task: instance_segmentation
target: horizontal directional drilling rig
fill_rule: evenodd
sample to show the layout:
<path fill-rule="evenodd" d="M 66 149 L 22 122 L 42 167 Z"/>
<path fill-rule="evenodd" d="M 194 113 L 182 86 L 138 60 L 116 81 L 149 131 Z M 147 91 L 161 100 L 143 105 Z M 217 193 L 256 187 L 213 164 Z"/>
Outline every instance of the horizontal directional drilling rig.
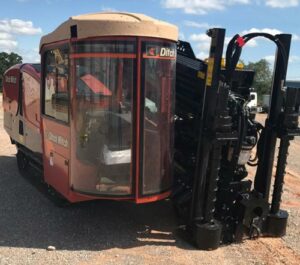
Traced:
<path fill-rule="evenodd" d="M 253 33 L 243 36 L 235 35 L 227 46 L 225 65 L 222 61 L 225 36 L 225 30 L 216 28 L 208 31 L 211 43 L 208 61 L 197 60 L 189 43 L 178 40 L 178 27 L 140 14 L 111 12 L 72 16 L 52 32 L 42 37 L 40 44 L 41 64 L 18 64 L 6 70 L 3 80 L 4 127 L 17 149 L 17 163 L 21 173 L 27 174 L 30 167 L 40 172 L 40 181 L 58 205 L 93 200 L 124 200 L 139 204 L 162 200 L 171 197 L 192 241 L 201 249 L 216 249 L 221 243 L 240 242 L 246 237 L 256 237 L 261 235 L 280 236 L 285 235 L 288 213 L 280 208 L 289 143 L 296 136 L 300 134 L 298 123 L 300 91 L 292 87 L 285 87 L 285 83 L 291 38 L 288 34 L 273 35 L 262 33 Z M 275 43 L 277 50 L 269 112 L 265 124 L 261 124 L 255 120 L 255 114 L 248 105 L 252 98 L 251 89 L 255 72 L 237 67 L 243 47 L 247 42 L 256 37 L 264 37 Z M 279 139 L 280 143 L 272 197 L 270 193 L 276 144 Z M 256 174 L 248 174 L 249 167 L 256 167 Z"/>
<path fill-rule="evenodd" d="M 201 249 L 216 249 L 221 243 L 240 242 L 246 237 L 254 238 L 261 235 L 280 236 L 285 235 L 288 216 L 287 212 L 280 209 L 280 203 L 289 143 L 294 137 L 300 135 L 298 124 L 300 91 L 295 88 L 285 87 L 285 83 L 291 38 L 289 34 L 272 35 L 263 33 L 253 33 L 242 36 L 237 35 L 229 42 L 226 52 L 226 63 L 222 66 L 222 57 L 225 34 L 225 29 L 211 29 L 207 33 L 211 40 L 210 54 L 206 62 L 199 60 L 195 56 L 188 42 L 178 42 L 176 86 L 175 159 L 175 188 L 172 196 L 177 212 L 182 219 L 195 244 Z M 255 72 L 238 69 L 237 66 L 243 47 L 247 42 L 256 37 L 264 37 L 274 42 L 277 46 L 277 53 L 272 88 L 270 109 L 264 126 L 255 120 L 255 115 L 247 105 L 251 100 L 250 93 Z M 272 198 L 269 197 L 276 143 L 279 138 L 280 144 Z M 248 167 L 257 167 L 253 182 L 248 175 Z"/>

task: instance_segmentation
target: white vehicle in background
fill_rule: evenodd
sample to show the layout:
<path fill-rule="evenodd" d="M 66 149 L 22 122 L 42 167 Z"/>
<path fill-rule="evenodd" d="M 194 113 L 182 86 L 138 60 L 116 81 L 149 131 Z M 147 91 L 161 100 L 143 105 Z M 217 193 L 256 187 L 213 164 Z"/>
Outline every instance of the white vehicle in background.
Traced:
<path fill-rule="evenodd" d="M 258 107 L 257 104 L 258 103 L 257 92 L 250 92 L 250 99 L 251 99 L 247 105 L 250 109 L 251 112 L 261 112 L 261 107 Z"/>

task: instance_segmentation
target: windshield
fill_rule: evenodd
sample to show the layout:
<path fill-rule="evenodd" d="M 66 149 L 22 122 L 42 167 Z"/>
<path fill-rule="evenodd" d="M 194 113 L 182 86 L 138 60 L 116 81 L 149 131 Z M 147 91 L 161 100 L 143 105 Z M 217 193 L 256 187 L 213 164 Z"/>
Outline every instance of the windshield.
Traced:
<path fill-rule="evenodd" d="M 76 73 L 75 81 L 76 91 L 74 114 L 75 120 L 75 133 L 72 138 L 76 143 L 76 149 L 72 155 L 76 157 L 74 166 L 76 169 L 72 176 L 72 183 L 74 189 L 82 192 L 115 195 L 127 195 L 132 193 L 131 159 L 132 155 L 132 104 L 134 87 L 135 87 L 134 76 L 136 65 L 135 43 L 127 41 L 93 41 L 89 42 L 77 42 L 74 48 L 76 52 L 70 56 L 74 61 L 74 65 Z"/>
<path fill-rule="evenodd" d="M 144 106 L 143 161 L 143 194 L 153 194 L 167 190 L 171 187 L 172 172 L 173 144 L 173 126 L 174 112 L 173 108 L 174 100 L 175 82 L 176 50 L 176 44 L 165 42 L 143 42 L 143 55 L 142 70 L 143 76 L 141 89 L 144 94 Z"/>
<path fill-rule="evenodd" d="M 70 56 L 73 74 L 72 82 L 73 90 L 71 115 L 73 120 L 71 133 L 72 145 L 77 148 L 72 148 L 71 184 L 74 190 L 85 194 L 113 195 L 118 196 L 149 195 L 161 193 L 170 189 L 172 177 L 174 100 L 176 54 L 176 44 L 171 42 L 157 41 L 141 41 L 141 53 L 138 62 L 136 50 L 138 40 L 134 39 L 130 41 L 125 40 L 107 41 L 101 41 L 97 40 L 73 43 L 73 51 Z M 142 192 L 136 193 L 136 188 Z M 139 173 L 138 177 L 135 172 Z"/>

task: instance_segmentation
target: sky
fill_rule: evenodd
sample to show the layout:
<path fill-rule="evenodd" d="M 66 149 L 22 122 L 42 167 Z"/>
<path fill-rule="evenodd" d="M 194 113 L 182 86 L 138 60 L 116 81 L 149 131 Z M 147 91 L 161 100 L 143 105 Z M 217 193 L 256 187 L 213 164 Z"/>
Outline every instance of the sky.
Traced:
<path fill-rule="evenodd" d="M 300 80 L 300 0 L 8 0 L 0 0 L 1 5 L 0 12 L 0 52 L 16 52 L 22 56 L 24 62 L 38 62 L 40 58 L 38 49 L 41 36 L 50 32 L 71 16 L 88 13 L 115 11 L 142 13 L 155 18 L 177 25 L 180 33 L 180 39 L 190 42 L 198 58 L 205 59 L 208 55 L 210 40 L 205 33 L 209 28 L 216 27 L 226 28 L 226 43 L 237 33 L 244 34 L 251 32 L 265 32 L 273 34 L 288 33 L 293 35 L 287 79 L 292 80 Z M 272 66 L 274 62 L 276 49 L 272 42 L 262 39 L 258 39 L 250 42 L 243 50 L 241 58 L 246 62 L 255 62 L 263 58 L 267 59 Z"/>

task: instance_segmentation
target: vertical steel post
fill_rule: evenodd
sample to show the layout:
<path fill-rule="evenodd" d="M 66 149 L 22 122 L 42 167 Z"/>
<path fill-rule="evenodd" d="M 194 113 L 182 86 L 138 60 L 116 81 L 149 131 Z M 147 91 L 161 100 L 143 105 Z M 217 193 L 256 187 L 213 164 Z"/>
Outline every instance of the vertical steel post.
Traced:
<path fill-rule="evenodd" d="M 290 137 L 288 136 L 283 136 L 280 142 L 279 152 L 278 157 L 277 168 L 275 176 L 274 188 L 273 192 L 271 208 L 270 213 L 272 214 L 276 214 L 279 212 L 280 208 L 281 197 L 283 189 L 285 171 L 289 145 Z"/>
<path fill-rule="evenodd" d="M 287 211 L 281 210 L 280 206 L 283 189 L 284 179 L 289 145 L 291 140 L 300 133 L 298 126 L 299 125 L 298 118 L 298 93 L 300 96 L 299 90 L 294 88 L 287 88 L 286 93 L 284 108 L 284 112 L 281 113 L 280 126 L 279 130 L 280 144 L 276 171 L 270 212 L 267 218 L 266 223 L 266 233 L 272 236 L 282 237 L 281 236 L 285 235 L 288 217 Z"/>
<path fill-rule="evenodd" d="M 200 249 L 215 249 L 219 246 L 222 228 L 220 224 L 215 220 L 213 215 L 215 205 L 217 184 L 218 178 L 218 160 L 220 156 L 220 148 L 214 146 L 216 139 L 216 130 L 214 121 L 218 102 L 218 96 L 220 85 L 220 76 L 221 64 L 225 34 L 225 29 L 210 29 L 207 34 L 211 37 L 211 44 L 206 77 L 206 81 L 203 104 L 203 108 L 201 114 L 201 121 L 196 164 L 196 171 L 194 181 L 190 217 L 190 221 L 195 242 Z M 213 165 L 213 161 L 217 168 L 211 168 Z"/>
<path fill-rule="evenodd" d="M 282 105 L 282 92 L 285 81 L 291 41 L 291 34 L 281 34 L 276 36 L 282 44 L 285 51 L 286 58 L 284 59 L 281 55 L 278 47 L 277 50 L 275 65 L 272 88 L 271 97 L 271 102 L 269 111 L 267 119 L 265 125 L 262 152 L 260 155 L 258 166 L 255 178 L 254 186 L 255 190 L 261 193 L 266 200 L 268 200 L 269 196 L 272 174 L 277 135 L 276 127 Z"/>

